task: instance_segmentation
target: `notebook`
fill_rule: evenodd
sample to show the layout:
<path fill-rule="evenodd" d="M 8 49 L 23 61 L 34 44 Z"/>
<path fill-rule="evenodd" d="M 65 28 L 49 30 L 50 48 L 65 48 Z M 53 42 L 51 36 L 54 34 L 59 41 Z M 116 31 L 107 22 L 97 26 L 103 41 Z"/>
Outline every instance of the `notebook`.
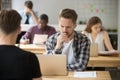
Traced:
<path fill-rule="evenodd" d="M 67 75 L 67 67 L 66 63 L 67 65 L 66 60 L 66 55 L 37 55 L 38 58 L 40 63 L 40 67 L 41 69 L 42 75 L 47 76 L 63 76 Z"/>
<path fill-rule="evenodd" d="M 90 55 L 91 57 L 95 57 L 98 56 L 98 44 L 96 43 L 91 43 L 90 48 Z"/>
<path fill-rule="evenodd" d="M 33 44 L 42 44 L 46 42 L 48 35 L 46 34 L 36 34 L 34 35 Z"/>
<path fill-rule="evenodd" d="M 119 54 L 120 52 L 116 50 L 113 50 L 109 51 L 99 51 L 99 55 L 104 56 L 119 56 Z"/>

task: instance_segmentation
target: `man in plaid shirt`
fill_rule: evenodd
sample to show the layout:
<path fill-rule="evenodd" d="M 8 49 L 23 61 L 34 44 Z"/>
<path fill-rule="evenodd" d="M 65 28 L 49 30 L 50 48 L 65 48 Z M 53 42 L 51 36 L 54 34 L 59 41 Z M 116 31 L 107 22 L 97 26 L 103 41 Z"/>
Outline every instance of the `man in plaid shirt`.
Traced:
<path fill-rule="evenodd" d="M 76 28 L 77 24 L 76 25 L 77 17 L 77 13 L 72 9 L 70 9 L 66 8 L 68 9 L 63 9 L 60 13 L 59 18 L 59 22 L 60 32 L 56 33 L 49 37 L 46 43 L 46 46 L 47 54 L 63 54 L 67 56 L 67 66 L 68 70 L 79 71 L 84 71 L 86 68 L 89 60 L 90 46 L 90 40 L 84 35 L 80 33 L 78 33 L 75 31 L 73 30 Z"/>

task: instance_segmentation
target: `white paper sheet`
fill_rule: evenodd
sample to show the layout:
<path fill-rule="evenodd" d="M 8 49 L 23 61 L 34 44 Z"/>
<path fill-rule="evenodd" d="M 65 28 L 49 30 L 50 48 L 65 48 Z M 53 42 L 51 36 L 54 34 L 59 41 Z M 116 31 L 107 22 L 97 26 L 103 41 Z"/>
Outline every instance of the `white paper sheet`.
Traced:
<path fill-rule="evenodd" d="M 115 50 L 110 50 L 112 51 L 99 51 L 99 54 L 118 54 L 119 52 Z"/>
<path fill-rule="evenodd" d="M 44 34 L 36 34 L 34 35 L 33 44 L 44 44 L 42 43 L 46 42 L 48 35 Z"/>
<path fill-rule="evenodd" d="M 74 72 L 74 77 L 79 78 L 96 78 L 97 76 L 96 75 L 96 71 L 89 71 L 91 72 L 87 71 L 89 72 Z"/>

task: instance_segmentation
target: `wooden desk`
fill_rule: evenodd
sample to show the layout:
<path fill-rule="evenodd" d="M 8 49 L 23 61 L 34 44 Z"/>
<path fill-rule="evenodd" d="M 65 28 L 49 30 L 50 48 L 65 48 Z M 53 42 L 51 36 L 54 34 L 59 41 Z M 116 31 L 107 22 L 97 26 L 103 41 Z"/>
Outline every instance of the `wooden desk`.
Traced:
<path fill-rule="evenodd" d="M 94 57 L 90 57 L 90 59 L 88 63 L 88 67 L 120 67 L 120 55 L 116 57 L 110 56 L 102 56 Z"/>
<path fill-rule="evenodd" d="M 110 75 L 108 71 L 98 71 L 96 72 L 97 76 L 96 78 L 74 78 L 73 76 L 73 72 L 69 72 L 68 76 L 43 76 L 43 80 L 111 80 L 111 79 Z"/>
<path fill-rule="evenodd" d="M 106 56 L 90 57 L 88 64 L 88 67 L 120 67 L 120 54 L 118 57 Z M 46 53 L 46 51 L 45 47 L 46 49 L 45 45 L 37 45 L 31 44 L 23 45 L 25 44 L 20 44 L 19 46 L 20 48 L 25 50 L 28 51 L 38 54 L 38 53 L 42 53 L 42 54 Z M 19 44 L 15 45 L 18 46 L 18 45 Z"/>
<path fill-rule="evenodd" d="M 37 54 L 40 53 L 42 54 L 46 52 L 45 47 L 45 45 L 41 45 L 29 44 L 18 44 L 20 45 L 16 44 L 16 46 L 20 47 L 21 49 L 32 52 Z"/>

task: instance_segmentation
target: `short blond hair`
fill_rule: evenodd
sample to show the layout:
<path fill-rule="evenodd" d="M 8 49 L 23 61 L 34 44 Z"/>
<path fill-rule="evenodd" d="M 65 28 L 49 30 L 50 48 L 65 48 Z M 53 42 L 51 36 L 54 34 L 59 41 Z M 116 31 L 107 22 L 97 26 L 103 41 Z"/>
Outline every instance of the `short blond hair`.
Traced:
<path fill-rule="evenodd" d="M 78 15 L 77 15 L 76 11 L 72 9 L 67 8 L 62 10 L 61 9 L 59 16 L 59 18 L 63 17 L 64 18 L 72 19 L 73 23 L 76 23 Z"/>

